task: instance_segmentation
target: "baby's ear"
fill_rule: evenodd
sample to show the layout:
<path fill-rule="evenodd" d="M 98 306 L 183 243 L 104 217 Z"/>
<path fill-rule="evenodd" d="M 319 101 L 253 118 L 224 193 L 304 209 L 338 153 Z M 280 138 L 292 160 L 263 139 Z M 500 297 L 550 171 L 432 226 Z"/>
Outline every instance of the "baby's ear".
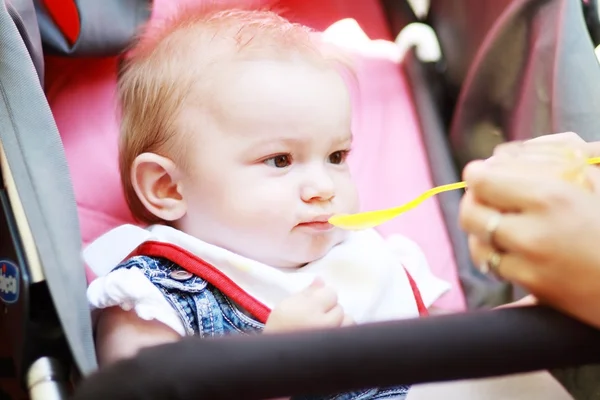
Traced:
<path fill-rule="evenodd" d="M 146 209 L 154 215 L 163 220 L 168 221 L 176 221 L 183 217 L 187 211 L 187 206 L 181 193 L 182 185 L 182 175 L 178 167 L 168 158 L 152 153 L 143 153 L 134 160 L 131 172 L 131 177 L 132 185 L 139 199 Z"/>

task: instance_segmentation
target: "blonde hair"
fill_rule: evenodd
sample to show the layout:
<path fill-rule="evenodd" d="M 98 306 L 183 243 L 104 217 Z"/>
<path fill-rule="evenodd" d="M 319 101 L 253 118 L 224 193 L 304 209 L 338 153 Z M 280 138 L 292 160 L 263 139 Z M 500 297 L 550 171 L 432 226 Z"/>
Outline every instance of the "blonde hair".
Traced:
<path fill-rule="evenodd" d="M 316 43 L 311 30 L 304 26 L 290 22 L 274 12 L 238 9 L 220 9 L 213 6 L 196 9 L 184 9 L 173 19 L 149 24 L 125 59 L 118 80 L 118 93 L 121 110 L 121 124 L 119 164 L 122 184 L 126 200 L 133 215 L 138 221 L 145 223 L 158 223 L 163 222 L 144 207 L 133 189 L 131 178 L 131 169 L 136 156 L 149 151 L 173 159 L 185 159 L 177 148 L 178 117 L 192 88 L 209 88 L 211 74 L 218 73 L 217 64 L 241 58 L 268 57 L 284 57 L 299 54 L 318 60 L 325 61 L 327 57 L 323 54 L 321 46 Z M 201 108 L 210 109 L 211 95 L 207 93 L 201 101 Z M 203 86 L 197 83 L 207 76 Z"/>

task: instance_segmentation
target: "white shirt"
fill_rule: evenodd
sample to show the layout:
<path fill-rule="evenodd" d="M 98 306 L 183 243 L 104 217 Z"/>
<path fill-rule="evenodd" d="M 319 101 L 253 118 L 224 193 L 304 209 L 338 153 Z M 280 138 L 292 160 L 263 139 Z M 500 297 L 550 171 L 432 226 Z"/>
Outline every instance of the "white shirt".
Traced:
<path fill-rule="evenodd" d="M 177 312 L 138 268 L 112 270 L 143 242 L 152 241 L 173 244 L 190 252 L 218 269 L 251 296 L 271 309 L 285 298 L 306 288 L 316 277 L 320 277 L 337 292 L 339 305 L 358 323 L 373 322 L 415 317 L 419 315 L 414 295 L 404 268 L 408 271 L 418 287 L 424 303 L 428 307 L 451 287 L 448 283 L 439 279 L 432 274 L 422 252 L 414 242 L 399 235 L 392 236 L 386 240 L 373 230 L 351 232 L 346 240 L 333 248 L 322 258 L 297 269 L 280 269 L 246 258 L 224 249 L 207 243 L 173 228 L 161 225 L 153 225 L 146 229 L 131 225 L 123 225 L 107 233 L 88 246 L 84 252 L 84 260 L 98 277 L 90 285 L 87 292 L 88 300 L 92 309 L 119 306 L 126 310 L 134 309 L 138 316 L 146 320 L 157 319 L 184 336 L 185 332 L 184 326 Z"/>

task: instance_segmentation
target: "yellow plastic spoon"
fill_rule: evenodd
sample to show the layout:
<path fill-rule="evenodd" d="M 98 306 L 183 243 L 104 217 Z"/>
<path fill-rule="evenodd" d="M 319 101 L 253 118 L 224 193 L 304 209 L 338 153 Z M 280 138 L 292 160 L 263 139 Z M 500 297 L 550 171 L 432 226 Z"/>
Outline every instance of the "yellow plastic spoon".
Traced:
<path fill-rule="evenodd" d="M 348 230 L 358 230 L 372 228 L 397 217 L 397 216 L 418 206 L 425 200 L 437 194 L 448 191 L 465 188 L 466 182 L 458 182 L 432 188 L 426 191 L 414 199 L 402 205 L 386 209 L 365 212 L 353 214 L 343 214 L 335 215 L 329 218 L 328 222 L 335 226 Z M 600 157 L 594 157 L 587 160 L 587 164 L 600 164 Z"/>

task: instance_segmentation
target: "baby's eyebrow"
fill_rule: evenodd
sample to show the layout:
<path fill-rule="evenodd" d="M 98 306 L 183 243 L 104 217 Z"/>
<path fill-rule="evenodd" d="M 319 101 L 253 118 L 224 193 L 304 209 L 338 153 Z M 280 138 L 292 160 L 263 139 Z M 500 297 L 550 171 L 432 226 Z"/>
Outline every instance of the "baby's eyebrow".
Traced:
<path fill-rule="evenodd" d="M 266 138 L 259 140 L 254 143 L 255 146 L 265 146 L 281 144 L 292 146 L 299 145 L 303 144 L 307 142 L 308 138 L 304 137 L 294 137 L 279 136 L 272 138 Z M 343 144 L 347 143 L 351 144 L 353 140 L 353 136 L 352 132 L 337 135 L 333 138 L 332 142 L 336 144 Z"/>
<path fill-rule="evenodd" d="M 306 140 L 304 138 L 292 137 L 276 137 L 274 138 L 268 138 L 258 141 L 258 144 L 262 144 L 262 145 L 266 144 L 281 143 L 288 145 L 292 145 L 300 143 Z"/>
<path fill-rule="evenodd" d="M 258 140 L 250 141 L 252 148 L 257 150 L 263 151 L 267 151 L 281 149 L 281 146 L 288 147 L 295 147 L 300 146 L 306 143 L 306 140 L 302 138 L 295 138 L 291 137 L 277 136 L 278 137 L 267 138 L 263 138 Z"/>
<path fill-rule="evenodd" d="M 347 142 L 352 143 L 353 139 L 353 133 L 351 132 L 347 133 L 345 133 L 341 135 L 338 136 L 335 140 L 336 143 L 345 143 Z"/>

